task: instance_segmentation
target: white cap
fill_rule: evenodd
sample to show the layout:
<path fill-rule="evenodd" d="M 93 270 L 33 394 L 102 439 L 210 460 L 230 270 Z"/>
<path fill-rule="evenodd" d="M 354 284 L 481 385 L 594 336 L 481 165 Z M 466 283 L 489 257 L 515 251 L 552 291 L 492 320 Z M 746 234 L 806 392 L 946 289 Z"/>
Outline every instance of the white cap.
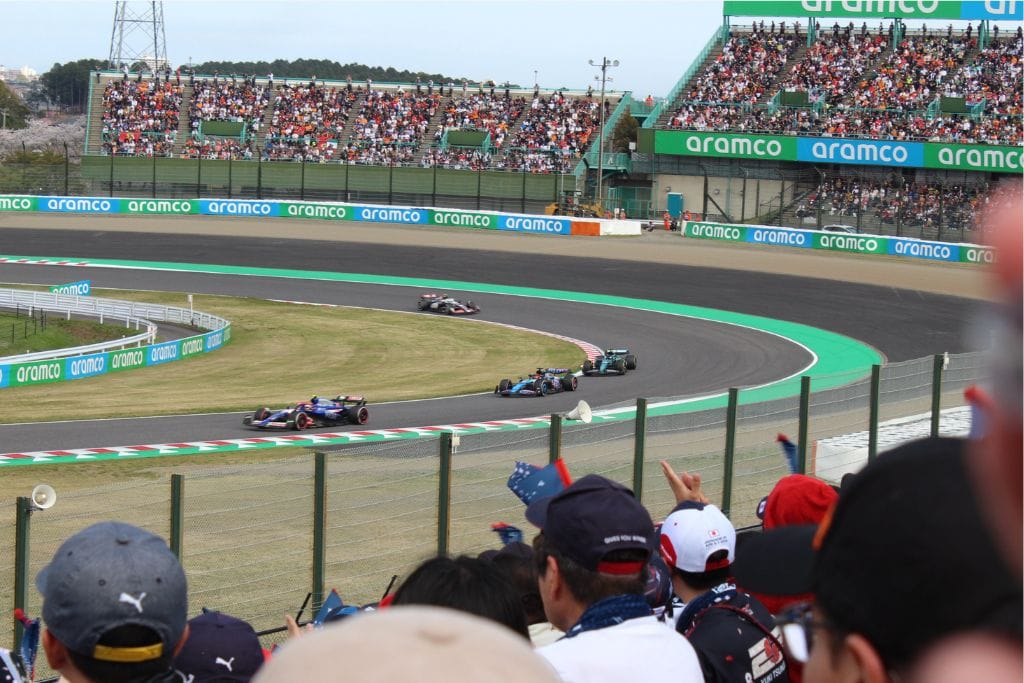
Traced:
<path fill-rule="evenodd" d="M 736 536 L 735 528 L 725 515 L 715 506 L 693 503 L 673 512 L 665 520 L 661 528 L 660 551 L 666 563 L 686 572 L 701 573 L 728 566 L 735 558 Z M 723 549 L 727 550 L 727 560 L 709 563 L 708 557 Z"/>

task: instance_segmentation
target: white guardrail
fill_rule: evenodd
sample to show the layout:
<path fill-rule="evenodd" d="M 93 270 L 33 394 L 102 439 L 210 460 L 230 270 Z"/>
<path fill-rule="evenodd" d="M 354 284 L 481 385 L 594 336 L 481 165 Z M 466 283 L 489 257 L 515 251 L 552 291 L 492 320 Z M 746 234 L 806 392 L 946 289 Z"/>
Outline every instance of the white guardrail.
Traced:
<path fill-rule="evenodd" d="M 126 328 L 145 329 L 142 333 L 128 337 L 87 345 L 5 357 L 0 357 L 0 363 L 18 363 L 82 355 L 155 343 L 158 327 L 154 321 L 184 324 L 209 330 L 218 330 L 228 325 L 228 320 L 206 313 L 175 307 L 86 296 L 13 289 L 0 289 L 0 308 L 15 309 L 23 306 L 31 311 L 40 310 L 60 313 L 70 318 L 72 313 L 95 318 L 101 323 L 108 319 L 124 321 Z"/>

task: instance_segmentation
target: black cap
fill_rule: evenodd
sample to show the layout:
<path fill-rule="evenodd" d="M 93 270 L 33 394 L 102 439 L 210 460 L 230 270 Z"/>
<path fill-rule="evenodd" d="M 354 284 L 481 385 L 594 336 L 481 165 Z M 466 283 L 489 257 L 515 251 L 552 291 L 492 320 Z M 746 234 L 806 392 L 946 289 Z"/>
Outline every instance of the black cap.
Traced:
<path fill-rule="evenodd" d="M 880 455 L 844 485 L 832 514 L 827 516 L 816 533 L 811 526 L 775 529 L 745 543 L 733 569 L 738 583 L 751 590 L 778 595 L 812 592 L 818 605 L 839 628 L 866 636 L 891 668 L 910 663 L 923 649 L 943 636 L 971 628 L 1020 635 L 1023 606 L 1020 580 L 1015 580 L 1002 562 L 973 497 L 965 461 L 967 442 L 961 439 L 933 438 L 914 441 Z"/>
<path fill-rule="evenodd" d="M 654 526 L 649 514 L 634 496 L 631 490 L 618 483 L 596 474 L 584 476 L 556 495 L 538 500 L 527 507 L 526 516 L 529 521 L 539 527 L 551 544 L 567 557 L 586 569 L 610 573 L 639 573 L 645 562 L 630 571 L 632 563 L 617 567 L 601 561 L 611 551 L 626 549 L 642 550 L 650 553 L 654 545 Z"/>

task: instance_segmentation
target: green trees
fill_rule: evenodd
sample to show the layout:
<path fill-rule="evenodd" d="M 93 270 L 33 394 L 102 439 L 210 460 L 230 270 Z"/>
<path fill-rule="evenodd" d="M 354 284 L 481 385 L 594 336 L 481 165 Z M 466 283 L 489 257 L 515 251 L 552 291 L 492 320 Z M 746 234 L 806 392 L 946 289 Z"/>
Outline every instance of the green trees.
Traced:
<path fill-rule="evenodd" d="M 105 63 L 105 60 L 95 59 L 81 59 L 64 64 L 55 63 L 49 71 L 42 75 L 40 80 L 45 94 L 50 101 L 59 107 L 81 112 L 86 109 L 89 87 L 88 80 L 90 70 Z"/>
<path fill-rule="evenodd" d="M 638 122 L 631 114 L 630 110 L 627 108 L 619 119 L 612 133 L 611 147 L 614 152 L 629 152 L 629 143 L 637 141 L 637 132 L 639 128 Z"/>
<path fill-rule="evenodd" d="M 298 59 L 291 61 L 279 59 L 272 61 L 239 62 L 225 61 L 208 61 L 191 66 L 197 74 L 212 74 L 216 72 L 223 75 L 235 74 L 241 76 L 250 75 L 263 76 L 273 72 L 275 79 L 290 78 L 310 78 L 315 76 L 319 79 L 343 80 L 350 76 L 356 84 L 370 78 L 375 82 L 415 82 L 418 77 L 425 84 L 432 79 L 437 84 L 452 82 L 461 83 L 462 78 L 455 78 L 442 75 L 396 69 L 392 67 L 374 67 L 355 63 L 341 64 L 336 61 L 325 59 Z"/>

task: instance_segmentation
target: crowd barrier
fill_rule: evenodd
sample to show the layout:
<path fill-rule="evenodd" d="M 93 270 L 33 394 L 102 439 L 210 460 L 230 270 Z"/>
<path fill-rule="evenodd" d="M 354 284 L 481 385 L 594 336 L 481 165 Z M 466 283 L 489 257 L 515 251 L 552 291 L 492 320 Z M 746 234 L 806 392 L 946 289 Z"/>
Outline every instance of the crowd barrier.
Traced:
<path fill-rule="evenodd" d="M 869 234 L 856 234 L 754 225 L 741 225 L 694 221 L 683 222 L 681 233 L 685 237 L 731 242 L 735 242 L 862 254 L 872 254 L 937 261 L 980 264 L 992 264 L 997 256 L 993 248 L 980 245 L 964 243 L 956 244 L 910 238 L 884 236 Z"/>
<path fill-rule="evenodd" d="M 26 292 L 18 299 L 24 305 L 55 311 L 69 311 L 99 317 L 103 315 L 180 323 L 211 330 L 205 333 L 176 340 L 135 347 L 35 361 L 0 363 L 0 388 L 34 385 L 80 379 L 120 371 L 165 364 L 216 350 L 231 340 L 231 322 L 217 316 L 193 310 L 153 304 L 40 292 Z"/>

